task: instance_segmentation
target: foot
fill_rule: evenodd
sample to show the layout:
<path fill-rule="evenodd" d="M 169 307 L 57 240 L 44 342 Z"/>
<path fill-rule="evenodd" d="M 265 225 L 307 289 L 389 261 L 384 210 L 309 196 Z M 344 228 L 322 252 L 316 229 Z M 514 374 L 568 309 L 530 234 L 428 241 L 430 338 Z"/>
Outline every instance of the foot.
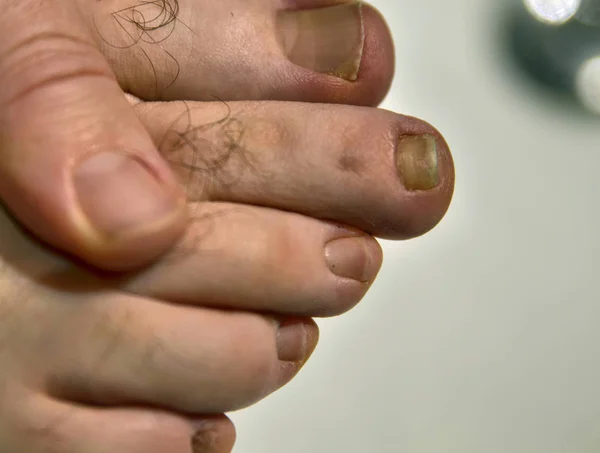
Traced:
<path fill-rule="evenodd" d="M 3 128 L 12 132 L 4 143 L 0 187 L 14 213 L 45 240 L 90 262 L 112 268 L 128 267 L 165 249 L 174 236 L 176 221 L 152 224 L 139 235 L 82 236 L 72 208 L 72 188 L 65 165 L 81 147 L 77 133 L 95 128 L 88 145 L 102 137 L 122 137 L 106 149 L 125 143 L 147 143 L 160 151 L 187 188 L 189 203 L 181 203 L 192 220 L 177 248 L 149 269 L 122 278 L 96 274 L 44 249 L 6 217 L 1 218 L 0 335 L 7 353 L 0 355 L 4 391 L 2 405 L 9 416 L 0 419 L 0 450 L 34 453 L 53 450 L 91 453 L 100 448 L 113 452 L 159 451 L 220 453 L 231 450 L 233 428 L 219 413 L 251 404 L 289 380 L 313 349 L 317 330 L 307 317 L 336 315 L 352 307 L 365 293 L 381 262 L 380 248 L 359 229 L 385 238 L 407 238 L 424 233 L 440 220 L 451 198 L 454 174 L 448 148 L 435 129 L 417 120 L 371 109 L 309 104 L 245 102 L 138 104 L 133 114 L 103 88 L 83 86 L 69 121 L 53 112 L 68 112 L 62 96 L 43 97 L 60 91 L 60 80 L 49 90 L 26 91 L 4 111 Z M 323 2 L 286 2 L 271 6 L 272 24 L 283 24 L 274 35 L 281 52 L 249 57 L 217 59 L 207 48 L 208 76 L 222 70 L 222 61 L 233 62 L 231 84 L 197 73 L 186 80 L 190 48 L 199 49 L 209 36 L 193 37 L 195 45 L 166 46 L 177 32 L 158 44 L 145 42 L 151 16 L 144 12 L 144 39 L 122 50 L 109 40 L 112 15 L 103 15 L 102 7 L 120 2 L 102 2 L 87 17 L 121 85 L 145 99 L 282 99 L 375 104 L 391 81 L 391 46 L 387 29 L 374 10 L 345 8 L 341 16 L 365 30 L 358 40 L 361 52 L 354 65 L 322 65 L 320 57 L 291 44 L 306 38 L 296 36 L 294 23 L 318 23 L 314 16 L 292 17 L 274 12 L 281 7 L 317 7 Z M 121 222 L 128 212 L 142 218 L 152 207 L 132 198 L 129 186 L 105 181 L 92 170 L 78 180 L 95 205 Z M 236 53 L 268 35 L 259 32 L 265 16 L 255 15 L 262 2 L 224 5 L 223 10 L 247 21 L 226 27 L 226 14 L 209 17 L 222 33 L 216 38 L 237 37 L 218 51 Z M 150 167 L 169 188 L 178 186 L 155 157 L 135 152 L 137 165 L 113 162 L 99 151 L 95 168 L 109 168 L 111 175 Z M 188 62 L 173 83 L 153 65 L 131 64 L 135 45 L 154 62 L 165 49 L 181 63 Z M 151 191 L 141 192 L 143 201 L 161 200 L 156 184 Z M 178 18 L 194 18 L 192 7 L 181 2 Z M 264 68 L 289 69 L 288 78 Z M 151 130 L 146 141 L 132 132 Z M 34 333 L 30 328 L 34 313 L 39 326 Z M 118 205 L 148 209 L 114 209 Z M 270 313 L 268 317 L 238 311 Z M 198 416 L 216 412 L 214 419 Z M 206 83 L 196 90 L 191 82 Z"/>
<path fill-rule="evenodd" d="M 393 75 L 394 61 L 390 34 L 381 16 L 372 8 L 355 1 L 323 0 L 206 0 L 66 0 L 58 3 L 7 0 L 11 5 L 0 18 L 0 168 L 0 195 L 13 214 L 41 239 L 92 264 L 112 270 L 131 269 L 149 262 L 170 248 L 186 226 L 184 194 L 166 162 L 159 155 L 149 135 L 122 96 L 123 89 L 145 100 L 277 100 L 376 105 L 387 92 Z M 95 176 L 116 190 L 91 193 L 84 181 Z M 111 209 L 124 196 L 136 209 L 118 210 Z M 121 178 L 109 170 L 121 164 Z"/>
<path fill-rule="evenodd" d="M 390 238 L 407 238 L 424 233 L 441 219 L 450 201 L 454 176 L 451 158 L 445 142 L 431 126 L 417 120 L 370 108 L 292 103 L 197 103 L 137 104 L 135 110 L 188 188 L 191 224 L 178 246 L 149 269 L 126 276 L 96 273 L 42 247 L 5 215 L 0 218 L 0 317 L 2 402 L 4 414 L 0 419 L 0 450 L 27 453 L 54 451 L 78 453 L 229 452 L 234 434 L 231 424 L 219 414 L 250 405 L 287 383 L 307 360 L 316 345 L 318 330 L 309 317 L 338 315 L 359 302 L 381 266 L 381 249 L 369 233 Z"/>

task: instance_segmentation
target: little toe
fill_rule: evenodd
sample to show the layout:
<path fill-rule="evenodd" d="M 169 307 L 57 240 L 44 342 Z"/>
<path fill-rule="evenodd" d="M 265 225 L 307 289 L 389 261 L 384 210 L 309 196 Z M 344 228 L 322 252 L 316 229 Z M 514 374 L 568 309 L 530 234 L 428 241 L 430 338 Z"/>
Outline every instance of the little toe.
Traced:
<path fill-rule="evenodd" d="M 0 444 L 5 446 L 2 451 L 25 453 L 44 453 L 48 452 L 75 453 L 174 453 L 231 453 L 235 439 L 235 431 L 230 420 L 223 416 L 192 419 L 155 408 L 93 407 L 62 402 L 40 395 L 35 395 L 13 407 L 11 411 L 12 416 L 1 439 Z"/>

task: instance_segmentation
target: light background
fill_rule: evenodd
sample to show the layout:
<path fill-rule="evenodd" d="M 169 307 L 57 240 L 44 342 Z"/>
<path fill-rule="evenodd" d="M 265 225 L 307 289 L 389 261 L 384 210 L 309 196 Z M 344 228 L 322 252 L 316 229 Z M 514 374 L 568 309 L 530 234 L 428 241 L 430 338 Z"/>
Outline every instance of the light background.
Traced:
<path fill-rule="evenodd" d="M 502 16 L 510 0 L 371 0 L 388 19 L 397 45 L 397 79 L 383 108 L 422 117 L 442 130 L 453 150 L 457 169 L 457 193 L 447 218 L 432 234 L 412 242 L 384 244 L 386 259 L 379 279 L 362 305 L 342 318 L 322 322 L 321 345 L 295 382 L 258 406 L 232 416 L 238 427 L 238 453 L 600 453 L 600 119 L 574 114 L 525 82 L 506 63 L 501 43 Z"/>

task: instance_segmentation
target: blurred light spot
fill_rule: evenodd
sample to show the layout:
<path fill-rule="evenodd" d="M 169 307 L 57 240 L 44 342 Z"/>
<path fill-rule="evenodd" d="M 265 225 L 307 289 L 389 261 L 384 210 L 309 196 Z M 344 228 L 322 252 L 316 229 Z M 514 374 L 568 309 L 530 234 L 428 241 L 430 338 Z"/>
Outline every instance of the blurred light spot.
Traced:
<path fill-rule="evenodd" d="M 527 8 L 534 17 L 543 22 L 556 25 L 563 24 L 576 15 L 577 12 L 581 5 L 582 0 L 524 0 Z"/>
<path fill-rule="evenodd" d="M 584 106 L 595 113 L 600 114 L 600 56 L 588 60 L 580 67 L 577 74 L 576 85 L 577 93 Z"/>
<path fill-rule="evenodd" d="M 585 24 L 592 26 L 596 26 L 600 25 L 600 2 L 597 0 L 582 0 L 581 5 L 576 16 L 579 21 Z"/>

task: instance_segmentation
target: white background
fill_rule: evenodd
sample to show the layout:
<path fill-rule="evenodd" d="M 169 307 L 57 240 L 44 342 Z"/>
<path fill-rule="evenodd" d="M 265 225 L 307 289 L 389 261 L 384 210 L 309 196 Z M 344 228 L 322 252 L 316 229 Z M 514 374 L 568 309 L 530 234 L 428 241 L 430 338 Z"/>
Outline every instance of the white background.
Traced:
<path fill-rule="evenodd" d="M 380 278 L 360 307 L 343 317 L 322 322 L 321 344 L 297 380 L 262 404 L 232 416 L 238 427 L 238 453 L 600 453 L 600 118 L 585 117 L 566 109 L 519 77 L 506 62 L 501 42 L 502 15 L 510 0 L 372 0 L 388 19 L 397 45 L 397 78 L 384 108 L 421 117 L 439 127 L 452 147 L 457 167 L 457 194 L 447 218 L 432 234 L 412 242 L 384 244 L 386 259 Z"/>

